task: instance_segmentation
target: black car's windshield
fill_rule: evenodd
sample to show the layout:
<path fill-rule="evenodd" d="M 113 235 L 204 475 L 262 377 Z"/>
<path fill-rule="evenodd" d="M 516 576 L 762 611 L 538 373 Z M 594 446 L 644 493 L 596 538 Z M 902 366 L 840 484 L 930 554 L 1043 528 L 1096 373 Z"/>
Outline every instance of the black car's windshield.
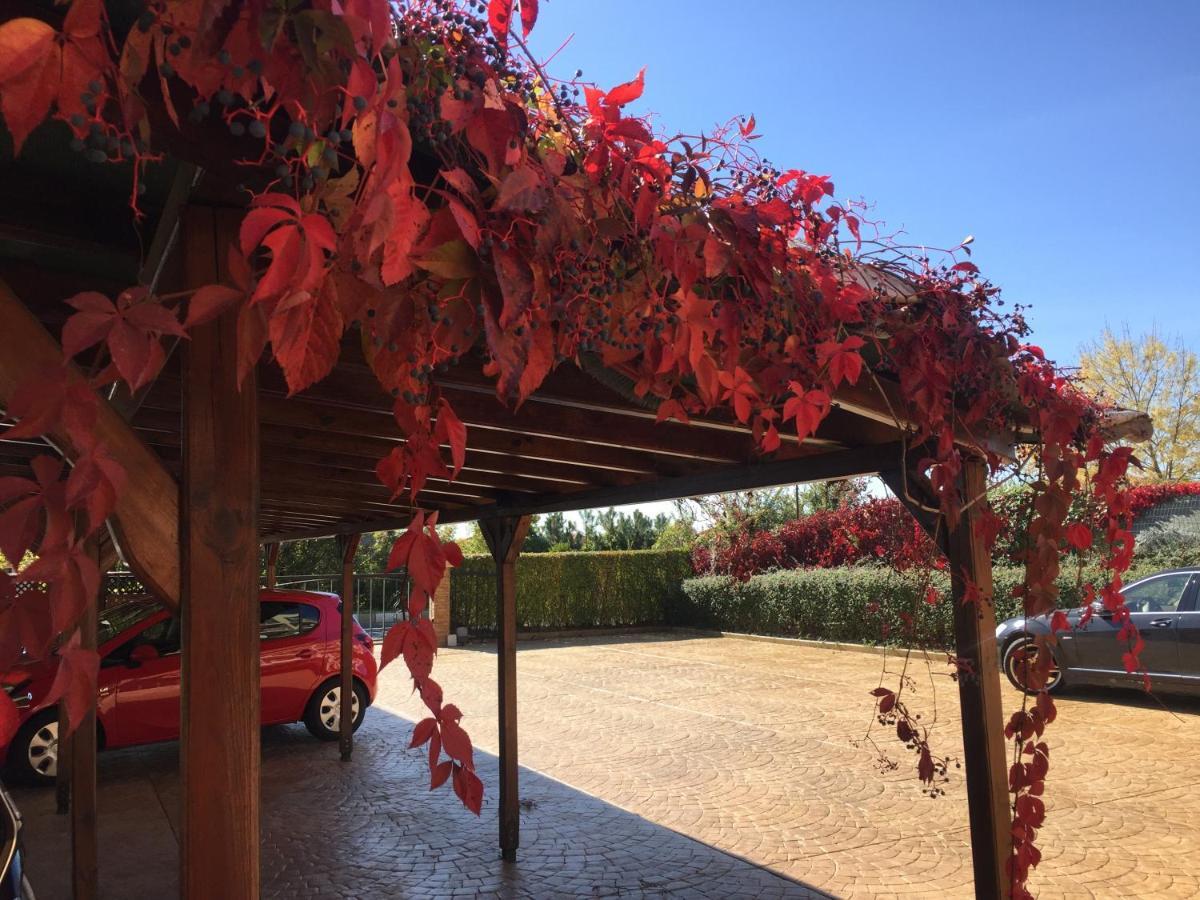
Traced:
<path fill-rule="evenodd" d="M 102 611 L 98 622 L 97 644 L 102 645 L 138 622 L 160 609 L 159 604 L 148 596 L 124 601 Z"/>

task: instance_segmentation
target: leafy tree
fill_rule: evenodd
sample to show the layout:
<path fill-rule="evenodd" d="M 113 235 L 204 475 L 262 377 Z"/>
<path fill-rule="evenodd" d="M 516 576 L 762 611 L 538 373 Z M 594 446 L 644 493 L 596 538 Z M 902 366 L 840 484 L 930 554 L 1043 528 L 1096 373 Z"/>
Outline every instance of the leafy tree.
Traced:
<path fill-rule="evenodd" d="M 572 522 L 561 512 L 556 512 L 547 515 L 538 517 L 536 524 L 548 542 L 552 551 L 580 550 L 583 545 L 583 536 Z"/>
<path fill-rule="evenodd" d="M 680 518 L 672 520 L 658 535 L 652 548 L 656 550 L 675 549 L 690 550 L 696 541 L 697 537 L 694 525 L 690 520 Z"/>
<path fill-rule="evenodd" d="M 478 522 L 472 522 L 470 526 L 470 532 L 465 538 L 457 538 L 456 541 L 463 553 L 469 555 L 488 554 L 490 553 L 479 526 Z"/>
<path fill-rule="evenodd" d="M 1200 476 L 1200 359 L 1178 336 L 1164 335 L 1156 328 L 1135 337 L 1125 324 L 1118 334 L 1106 327 L 1099 338 L 1081 348 L 1080 373 L 1087 386 L 1121 407 L 1149 413 L 1154 421 L 1154 436 L 1137 455 L 1144 466 L 1142 476 L 1157 481 L 1189 480 Z"/>
<path fill-rule="evenodd" d="M 288 542 L 281 544 L 277 565 L 277 575 L 289 577 L 318 574 L 332 574 L 341 572 L 341 558 L 335 538 L 321 538 Z M 358 574 L 373 574 L 385 572 L 391 548 L 400 532 L 395 530 L 363 534 L 355 556 L 354 569 Z"/>

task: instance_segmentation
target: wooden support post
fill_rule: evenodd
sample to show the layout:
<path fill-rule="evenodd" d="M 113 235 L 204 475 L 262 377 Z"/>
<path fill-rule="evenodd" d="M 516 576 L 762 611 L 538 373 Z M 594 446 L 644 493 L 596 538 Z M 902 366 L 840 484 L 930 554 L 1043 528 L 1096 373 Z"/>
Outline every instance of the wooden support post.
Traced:
<path fill-rule="evenodd" d="M 277 584 L 277 564 L 280 548 L 280 542 L 270 542 L 265 545 L 265 575 L 266 587 L 273 590 Z"/>
<path fill-rule="evenodd" d="M 194 328 L 183 350 L 183 480 L 181 494 L 182 654 L 181 739 L 182 825 L 181 831 L 182 897 L 192 899 L 220 897 L 224 900 L 254 900 L 260 896 L 260 710 L 258 504 L 258 424 L 256 378 L 252 369 L 239 389 L 237 381 L 237 312 Z M 185 266 L 211 267 L 216 251 L 210 210 L 189 210 L 185 231 Z M 199 284 L 202 276 L 188 279 Z"/>
<path fill-rule="evenodd" d="M 96 706 L 95 697 L 72 735 L 69 744 L 70 798 L 73 900 L 94 900 L 98 895 L 97 788 L 96 752 L 97 748 Z M 80 647 L 95 650 L 97 638 L 99 592 L 87 606 L 79 622 Z M 96 542 L 91 541 L 87 549 L 99 563 Z M 60 749 L 59 762 L 60 766 L 64 755 Z"/>
<path fill-rule="evenodd" d="M 70 811 L 71 763 L 73 756 L 70 731 L 65 702 L 60 700 L 58 704 L 57 743 L 57 753 L 55 782 L 56 814 L 65 815 Z"/>
<path fill-rule="evenodd" d="M 342 600 L 340 646 L 340 686 L 339 741 L 340 757 L 343 762 L 350 762 L 353 749 L 353 671 L 354 575 L 353 569 L 354 559 L 359 544 L 360 534 L 340 535 L 338 541 L 342 564 Z"/>
<path fill-rule="evenodd" d="M 516 668 L 516 577 L 515 564 L 531 523 L 531 516 L 482 519 L 479 524 L 496 566 L 497 583 L 498 682 L 500 764 L 499 817 L 499 833 L 502 858 L 509 862 L 515 861 L 519 842 L 518 734 Z"/>
<path fill-rule="evenodd" d="M 965 510 L 957 526 L 947 534 L 957 656 L 970 667 L 959 675 L 959 685 L 975 889 L 977 898 L 1010 898 L 1012 885 L 1004 869 L 1011 854 L 1011 817 L 1007 779 L 1008 770 L 999 665 L 996 645 L 991 558 L 974 528 L 983 507 L 978 501 Z M 962 494 L 966 503 L 981 495 L 986 488 L 986 465 L 981 459 L 967 458 L 963 463 Z M 964 602 L 969 581 L 974 583 L 987 602 L 977 603 Z"/>

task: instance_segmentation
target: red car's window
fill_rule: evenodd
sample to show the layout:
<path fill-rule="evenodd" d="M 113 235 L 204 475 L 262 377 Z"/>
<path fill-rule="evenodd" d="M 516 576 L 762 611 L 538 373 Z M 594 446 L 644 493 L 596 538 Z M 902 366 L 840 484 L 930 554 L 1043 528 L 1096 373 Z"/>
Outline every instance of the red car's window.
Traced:
<path fill-rule="evenodd" d="M 315 629 L 320 620 L 319 609 L 308 604 L 294 602 L 266 601 L 261 604 L 260 633 L 260 640 L 271 640 L 304 635 Z"/>
<path fill-rule="evenodd" d="M 98 645 L 102 645 L 160 609 L 160 605 L 151 598 L 143 597 L 121 602 L 105 609 L 100 613 L 98 625 L 97 639 Z"/>

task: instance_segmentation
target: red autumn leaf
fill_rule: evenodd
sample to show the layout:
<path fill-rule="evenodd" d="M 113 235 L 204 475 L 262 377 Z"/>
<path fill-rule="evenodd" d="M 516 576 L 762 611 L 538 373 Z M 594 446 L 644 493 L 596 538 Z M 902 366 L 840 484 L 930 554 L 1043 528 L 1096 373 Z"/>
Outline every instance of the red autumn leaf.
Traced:
<path fill-rule="evenodd" d="M 875 697 L 881 697 L 889 695 L 893 693 L 890 689 L 880 686 L 872 690 L 870 694 Z"/>
<path fill-rule="evenodd" d="M 281 300 L 274 309 L 268 322 L 268 330 L 275 359 L 283 370 L 289 389 L 289 396 L 299 392 L 325 377 L 332 370 L 338 359 L 344 324 L 331 279 L 326 279 L 318 292 L 299 291 Z"/>
<path fill-rule="evenodd" d="M 410 177 L 394 182 L 382 197 L 382 206 L 386 211 L 376 222 L 375 229 L 383 249 L 380 273 L 383 283 L 389 286 L 399 282 L 414 272 L 413 250 L 429 225 L 431 217 L 427 205 L 414 195 Z"/>
<path fill-rule="evenodd" d="M 538 14 L 538 0 L 520 0 L 520 13 L 523 37 L 527 37 L 535 26 Z"/>
<path fill-rule="evenodd" d="M 87 526 L 89 532 L 97 530 L 114 511 L 118 494 L 125 484 L 125 470 L 107 451 L 101 444 L 78 456 L 68 476 L 66 490 L 67 506 L 73 509 L 84 508 L 88 516 Z"/>
<path fill-rule="evenodd" d="M 482 782 L 471 768 L 457 767 L 456 773 L 459 777 L 459 781 L 456 785 L 456 793 L 460 798 L 467 809 L 480 816 L 484 788 Z"/>
<path fill-rule="evenodd" d="M 768 453 L 772 453 L 779 449 L 781 445 L 781 439 L 778 430 L 772 422 L 763 433 L 760 443 L 763 452 Z"/>
<path fill-rule="evenodd" d="M 269 193 L 255 197 L 239 231 L 239 250 L 248 259 L 259 249 L 270 250 L 270 261 L 260 278 L 251 298 L 254 303 L 318 287 L 325 277 L 328 262 L 326 254 L 331 254 L 337 250 L 337 237 L 328 219 L 319 213 L 305 213 L 294 199 L 285 194 Z"/>
<path fill-rule="evenodd" d="M 79 725 L 85 714 L 96 704 L 97 678 L 99 666 L 99 657 L 96 651 L 69 645 L 59 651 L 59 665 L 53 682 L 44 702 L 48 704 L 61 700 L 65 705 L 68 727 L 71 732 Z"/>
<path fill-rule="evenodd" d="M 463 552 L 457 543 L 451 541 L 442 543 L 442 550 L 448 565 L 455 567 L 461 566 L 464 560 Z"/>
<path fill-rule="evenodd" d="M 95 292 L 82 292 L 66 301 L 77 310 L 66 322 L 63 329 L 63 351 L 66 356 L 71 357 L 101 341 L 105 341 L 118 373 L 134 391 L 154 379 L 165 357 L 158 342 L 163 335 L 185 337 L 186 333 L 173 314 L 143 288 L 135 287 L 122 292 L 115 304 L 103 295 Z"/>
<path fill-rule="evenodd" d="M 101 33 L 100 0 L 75 0 L 68 11 L 60 34 L 45 22 L 29 18 L 14 18 L 0 25 L 0 109 L 14 142 L 14 151 L 18 153 L 29 133 L 46 118 L 53 103 L 62 117 L 87 114 L 82 97 L 93 83 L 105 83 L 104 69 L 111 61 Z"/>
<path fill-rule="evenodd" d="M 686 410 L 680 401 L 675 399 L 669 399 L 660 403 L 657 411 L 656 422 L 661 423 L 671 418 L 686 424 L 690 421 Z"/>
<path fill-rule="evenodd" d="M 452 464 L 452 477 L 456 478 L 464 465 L 467 442 L 467 428 L 456 415 L 448 402 L 443 397 L 439 403 L 439 411 L 437 425 L 439 431 L 450 445 Z"/>
<path fill-rule="evenodd" d="M 35 478 L 31 479 L 15 476 L 0 477 L 0 506 L 5 508 L 0 515 L 0 550 L 13 566 L 18 566 L 45 525 L 42 543 L 44 553 L 48 545 L 54 546 L 65 544 L 67 534 L 65 485 L 61 480 L 63 462 L 48 455 L 39 455 L 29 463 Z"/>
<path fill-rule="evenodd" d="M 794 394 L 785 402 L 783 414 L 784 419 L 794 419 L 798 436 L 803 439 L 815 433 L 817 429 L 831 408 L 831 399 L 825 391 L 817 389 L 807 391 L 795 381 L 788 385 Z"/>
<path fill-rule="evenodd" d="M 1076 522 L 1067 527 L 1066 532 L 1066 540 L 1071 547 L 1077 550 L 1082 551 L 1091 547 L 1093 542 L 1093 533 L 1090 527 L 1082 523 Z"/>
<path fill-rule="evenodd" d="M 1070 630 L 1069 620 L 1064 612 L 1060 610 L 1056 610 L 1052 616 L 1050 626 L 1052 635 L 1060 631 Z"/>
<path fill-rule="evenodd" d="M 409 635 L 410 625 L 407 620 L 401 620 L 391 627 L 384 638 L 381 648 L 380 670 L 384 668 L 391 662 L 402 655 L 404 646 Z"/>
<path fill-rule="evenodd" d="M 494 205 L 495 210 L 537 211 L 545 207 L 547 196 L 541 176 L 533 166 L 525 164 L 517 167 L 505 177 L 500 186 Z"/>
<path fill-rule="evenodd" d="M 512 14 L 513 0 L 489 0 L 488 9 L 488 17 L 490 27 L 501 47 L 507 47 Z"/>
<path fill-rule="evenodd" d="M 742 367 L 736 367 L 733 373 L 720 372 L 718 376 L 720 383 L 725 389 L 722 399 L 731 400 L 738 421 L 744 423 L 749 420 L 754 405 L 759 402 L 759 395 L 757 387 L 751 376 Z"/>
<path fill-rule="evenodd" d="M 468 766 L 472 764 L 473 756 L 473 751 L 470 739 L 466 732 L 458 723 L 455 717 L 446 713 L 455 709 L 452 705 L 447 705 L 444 709 L 441 721 L 441 732 L 444 752 L 456 761 L 463 765 Z"/>
<path fill-rule="evenodd" d="M 753 134 L 756 124 L 755 116 L 751 115 L 748 119 L 739 126 L 740 133 L 745 138 L 749 139 Z"/>
<path fill-rule="evenodd" d="M 430 739 L 437 727 L 437 720 L 431 716 L 419 722 L 414 728 L 413 735 L 408 747 L 412 748 L 423 745 Z"/>
<path fill-rule="evenodd" d="M 533 299 L 534 284 L 532 271 L 522 255 L 512 249 L 508 251 L 498 251 L 494 253 L 494 268 L 503 301 L 498 321 L 501 329 L 507 329 L 523 317 Z"/>
<path fill-rule="evenodd" d="M 97 441 L 95 427 L 99 399 L 87 383 L 72 367 L 53 364 L 36 370 L 18 384 L 7 404 L 7 415 L 18 422 L 5 433 L 5 440 L 18 440 L 65 432 L 75 446 L 83 450 L 94 446 Z"/>
<path fill-rule="evenodd" d="M 861 337 L 851 336 L 841 342 L 825 341 L 816 346 L 818 364 L 828 366 L 830 378 L 834 388 L 844 381 L 854 385 L 860 376 L 863 366 L 863 359 L 857 351 L 866 344 Z"/>
<path fill-rule="evenodd" d="M 445 760 L 435 766 L 431 766 L 431 773 L 430 790 L 435 790 L 443 784 L 451 774 L 454 764 L 449 760 Z"/>
<path fill-rule="evenodd" d="M 449 197 L 446 202 L 461 232 L 464 239 L 473 249 L 478 250 L 480 243 L 480 229 L 475 215 L 460 201 L 453 197 Z"/>
<path fill-rule="evenodd" d="M 245 291 L 217 284 L 200 287 L 191 297 L 188 303 L 188 311 L 185 327 L 189 329 L 196 325 L 202 324 L 215 318 L 245 298 Z"/>
<path fill-rule="evenodd" d="M 609 107 L 619 107 L 640 98 L 644 89 L 645 66 L 643 67 L 634 80 L 620 85 L 608 91 L 604 98 L 605 105 Z"/>
<path fill-rule="evenodd" d="M 37 559 L 21 575 L 32 582 L 42 582 L 49 584 L 48 597 L 52 632 L 56 634 L 64 633 L 74 626 L 89 603 L 95 602 L 101 578 L 96 561 L 77 543 L 69 543 L 65 537 L 54 543 L 43 540 Z M 62 530 L 65 534 L 69 529 L 69 522 L 64 522 Z"/>

